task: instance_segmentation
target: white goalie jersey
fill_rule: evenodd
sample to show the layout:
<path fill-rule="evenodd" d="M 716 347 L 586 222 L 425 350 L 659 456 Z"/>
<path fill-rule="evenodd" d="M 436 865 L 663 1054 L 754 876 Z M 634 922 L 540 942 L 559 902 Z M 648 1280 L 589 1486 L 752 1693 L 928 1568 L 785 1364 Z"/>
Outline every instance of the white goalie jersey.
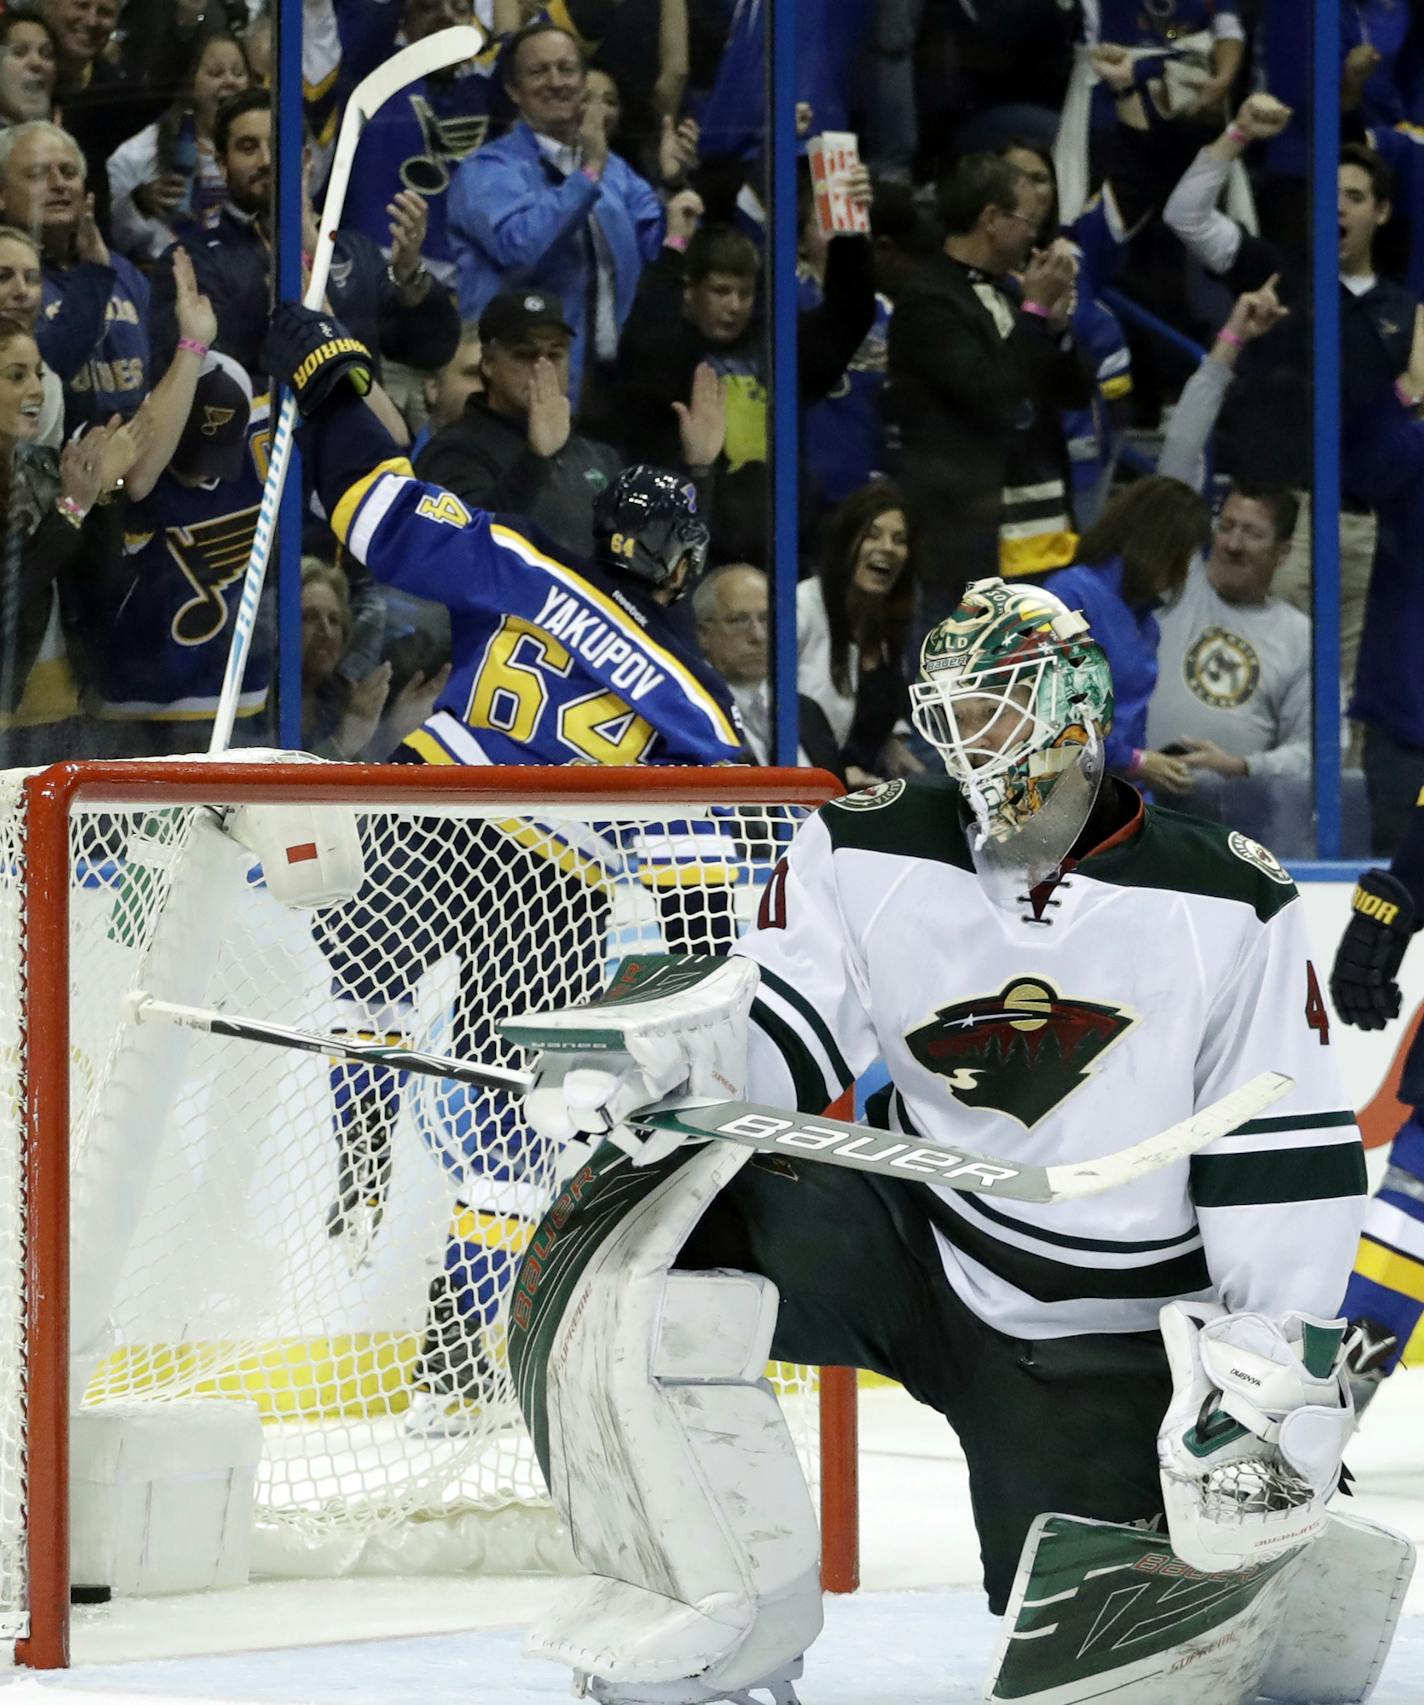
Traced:
<path fill-rule="evenodd" d="M 878 1058 L 889 1068 L 890 1090 L 879 1099 L 888 1128 L 1040 1165 L 1089 1159 L 1121 1148 L 1190 1115 L 1268 1068 L 1291 1075 L 1295 1087 L 1274 1108 L 1190 1160 L 1101 1196 L 1040 1206 L 924 1185 L 948 1282 L 979 1318 L 1012 1337 L 1041 1338 L 1091 1332 L 1156 1332 L 1160 1307 L 1173 1298 L 1217 1300 L 1233 1311 L 1336 1313 L 1357 1245 L 1366 1189 L 1362 1144 L 1335 1067 L 1329 1018 L 1293 882 L 1269 851 L 1236 832 L 1153 806 L 1049 889 L 1045 884 L 1009 910 L 992 902 L 973 870 L 954 785 L 940 778 L 883 784 L 827 806 L 803 828 L 764 893 L 756 929 L 736 946 L 762 970 L 750 1027 L 748 1097 L 819 1114 Z"/>

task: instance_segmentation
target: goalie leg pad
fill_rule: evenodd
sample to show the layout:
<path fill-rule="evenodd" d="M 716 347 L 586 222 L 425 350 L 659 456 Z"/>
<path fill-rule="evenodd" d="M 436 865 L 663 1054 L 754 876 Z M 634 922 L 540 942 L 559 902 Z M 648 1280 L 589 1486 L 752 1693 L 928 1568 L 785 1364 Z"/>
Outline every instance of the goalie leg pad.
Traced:
<path fill-rule="evenodd" d="M 795 1450 L 771 1389 L 762 1377 L 775 1324 L 778 1297 L 769 1280 L 749 1274 L 668 1271 L 705 1207 L 745 1161 L 730 1146 L 713 1145 L 684 1152 L 651 1190 L 647 1170 L 603 1159 L 627 1177 L 603 1184 L 605 1202 L 626 1182 L 634 1197 L 571 1287 L 552 1336 L 544 1372 L 549 1486 L 578 1556 L 593 1577 L 568 1589 L 528 1636 L 529 1653 L 565 1663 L 614 1692 L 682 1683 L 687 1700 L 712 1700 L 785 1674 L 821 1628 L 817 1526 Z M 539 1375 L 525 1366 L 518 1372 L 522 1399 Z"/>
<path fill-rule="evenodd" d="M 986 1697 L 1029 1705 L 1087 1705 L 1091 1701 L 1131 1701 L 1133 1705 L 1245 1705 L 1254 1700 L 1276 1644 L 1282 1614 L 1308 1546 L 1232 1572 L 1207 1574 L 1180 1561 L 1165 1536 L 1132 1527 L 1049 1513 L 1036 1519 L 1025 1543 Z"/>
<path fill-rule="evenodd" d="M 1415 1563 L 1415 1547 L 1409 1539 L 1361 1516 L 1331 1511 L 1321 1536 L 1309 1545 L 1291 1585 L 1274 1651 L 1259 1688 L 1262 1699 L 1320 1705 L 1357 1705 L 1368 1698 L 1379 1677 L 1391 1645 Z"/>

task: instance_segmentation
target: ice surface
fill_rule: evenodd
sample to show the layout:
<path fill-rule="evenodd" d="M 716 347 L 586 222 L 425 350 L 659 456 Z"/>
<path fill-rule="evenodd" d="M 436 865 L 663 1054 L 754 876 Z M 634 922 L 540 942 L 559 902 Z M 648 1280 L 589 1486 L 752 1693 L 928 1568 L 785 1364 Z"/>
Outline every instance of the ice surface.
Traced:
<path fill-rule="evenodd" d="M 567 1672 L 521 1657 L 521 1626 L 556 1585 L 541 1580 L 407 1578 L 257 1585 L 240 1591 L 116 1604 L 76 1612 L 72 1671 L 0 1678 L 0 1705 L 28 1705 L 47 1698 L 59 1705 L 117 1705 L 118 1701 L 278 1702 L 287 1705 L 368 1705 L 406 1699 L 441 1705 L 547 1705 L 570 1698 Z M 944 1423 L 896 1390 L 862 1395 L 863 1590 L 856 1597 L 828 1600 L 826 1632 L 810 1654 L 801 1692 L 805 1705 L 966 1705 L 979 1699 L 997 1631 L 977 1589 L 978 1568 L 962 1462 Z M 1348 1458 L 1360 1481 L 1354 1508 L 1424 1540 L 1424 1370 L 1387 1383 Z M 1424 1698 L 1424 1581 L 1415 1579 L 1400 1632 L 1373 1705 L 1420 1705 Z"/>

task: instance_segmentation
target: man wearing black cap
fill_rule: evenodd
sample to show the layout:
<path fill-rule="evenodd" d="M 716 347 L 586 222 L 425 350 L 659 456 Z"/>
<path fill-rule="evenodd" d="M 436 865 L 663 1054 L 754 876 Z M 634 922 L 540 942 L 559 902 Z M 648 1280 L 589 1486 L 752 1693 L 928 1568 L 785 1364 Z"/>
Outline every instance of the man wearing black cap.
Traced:
<path fill-rule="evenodd" d="M 483 509 L 526 515 L 565 551 L 585 557 L 592 553 L 592 503 L 623 467 L 624 459 L 614 447 L 574 431 L 570 398 L 570 354 L 574 336 L 560 298 L 545 292 L 515 289 L 499 293 L 486 306 L 479 321 L 485 391 L 468 399 L 462 418 L 435 435 L 416 463 L 418 476 L 452 491 L 466 503 Z M 692 407 L 679 414 L 684 467 L 700 482 L 721 450 L 721 397 L 715 386 L 705 390 L 699 406 L 695 384 Z"/>

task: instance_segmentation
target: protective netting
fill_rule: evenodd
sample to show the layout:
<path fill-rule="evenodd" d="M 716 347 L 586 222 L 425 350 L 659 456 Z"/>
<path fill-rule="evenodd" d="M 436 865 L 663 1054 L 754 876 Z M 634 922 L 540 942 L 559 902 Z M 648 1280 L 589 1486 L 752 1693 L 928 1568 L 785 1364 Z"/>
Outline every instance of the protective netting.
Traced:
<path fill-rule="evenodd" d="M 419 1049 L 528 1066 L 492 1029 L 504 1012 L 587 999 L 629 951 L 723 951 L 752 918 L 762 887 L 805 809 L 773 801 L 737 806 L 593 799 L 575 806 L 512 802 L 446 799 L 354 811 L 366 874 L 355 899 L 311 913 L 278 904 L 253 858 L 206 807 L 77 807 L 70 820 L 72 1379 L 86 1406 L 238 1395 L 258 1404 L 267 1441 L 257 1483 L 255 1567 L 298 1573 L 390 1566 L 558 1567 L 564 1554 L 551 1522 L 520 1525 L 512 1554 L 492 1548 L 490 1535 L 546 1503 L 504 1363 L 502 1311 L 515 1260 L 553 1189 L 555 1157 L 532 1136 L 508 1095 L 122 1017 L 128 991 L 310 1030 L 400 1039 Z M 6 1228 L 21 1223 L 15 1119 L 19 861 L 8 812 L 0 812 L 0 1024 L 6 1134 L 0 1206 Z M 808 1370 L 781 1369 L 776 1380 L 810 1475 L 817 1467 L 815 1382 Z M 4 1422 L 0 1474 L 18 1486 L 20 1427 Z"/>

